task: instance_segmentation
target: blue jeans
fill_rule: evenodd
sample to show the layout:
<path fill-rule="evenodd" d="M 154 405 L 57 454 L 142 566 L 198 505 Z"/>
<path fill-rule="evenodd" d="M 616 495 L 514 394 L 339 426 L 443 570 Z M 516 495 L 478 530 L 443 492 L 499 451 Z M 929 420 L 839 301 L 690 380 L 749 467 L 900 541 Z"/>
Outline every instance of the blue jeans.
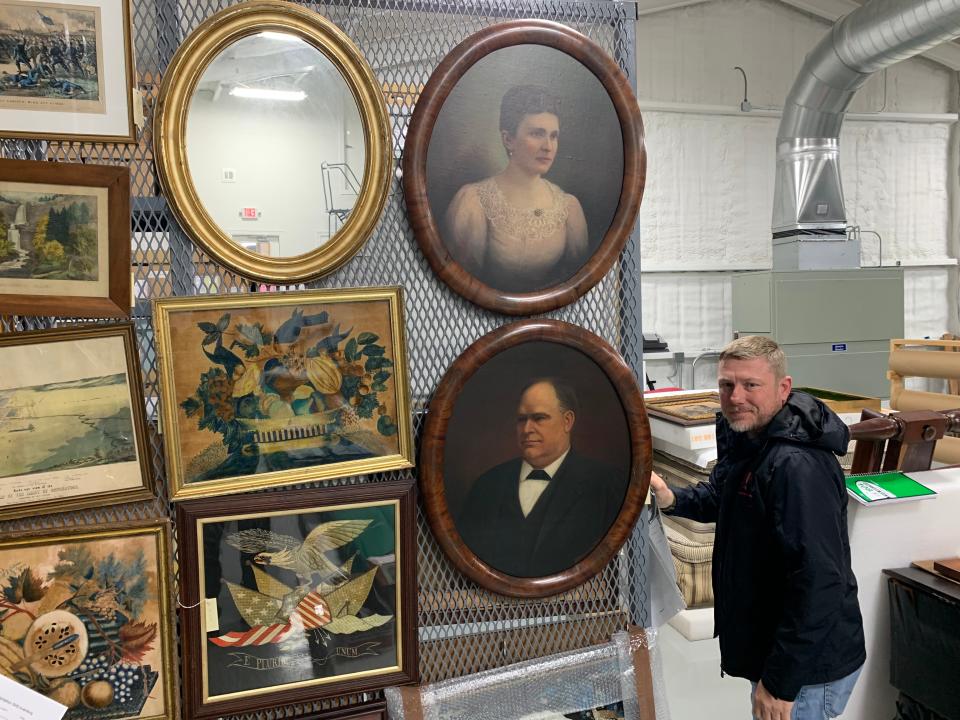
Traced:
<path fill-rule="evenodd" d="M 862 670 L 862 666 L 846 677 L 824 684 L 803 686 L 795 699 L 791 714 L 791 720 L 826 720 L 837 717 L 843 713 L 858 678 Z M 751 683 L 752 687 L 751 698 L 751 707 L 757 683 Z"/>

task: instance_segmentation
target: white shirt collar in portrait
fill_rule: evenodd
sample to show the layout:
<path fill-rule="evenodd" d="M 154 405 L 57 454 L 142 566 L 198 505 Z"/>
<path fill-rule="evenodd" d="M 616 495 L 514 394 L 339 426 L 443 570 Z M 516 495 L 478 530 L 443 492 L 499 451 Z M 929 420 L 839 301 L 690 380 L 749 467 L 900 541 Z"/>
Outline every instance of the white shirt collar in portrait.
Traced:
<path fill-rule="evenodd" d="M 522 511 L 525 517 L 530 513 L 539 498 L 549 484 L 549 480 L 537 479 L 528 479 L 527 476 L 535 469 L 528 462 L 522 461 L 519 477 L 519 499 Z M 569 447 L 558 459 L 543 468 L 546 473 L 552 479 L 570 451 Z"/>

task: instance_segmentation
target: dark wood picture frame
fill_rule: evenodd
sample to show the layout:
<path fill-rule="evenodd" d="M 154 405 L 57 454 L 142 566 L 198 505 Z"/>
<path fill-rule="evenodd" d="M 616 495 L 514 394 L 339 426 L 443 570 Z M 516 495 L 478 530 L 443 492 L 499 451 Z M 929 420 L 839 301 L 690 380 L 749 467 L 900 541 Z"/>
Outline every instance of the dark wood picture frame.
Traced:
<path fill-rule="evenodd" d="M 651 437 L 642 394 L 633 373 L 616 351 L 598 336 L 580 327 L 557 320 L 533 319 L 510 324 L 488 334 L 466 349 L 447 371 L 430 403 L 420 453 L 420 487 L 428 520 L 437 542 L 457 568 L 480 586 L 508 596 L 530 598 L 554 595 L 578 586 L 601 570 L 612 559 L 628 537 L 638 517 L 647 494 L 652 463 Z M 629 481 L 619 514 L 597 545 L 577 563 L 555 574 L 538 577 L 519 577 L 508 574 L 484 562 L 469 548 L 460 534 L 448 504 L 444 473 L 447 433 L 458 397 L 470 379 L 483 365 L 502 352 L 537 340 L 556 343 L 578 351 L 594 362 L 606 376 L 621 403 L 628 428 L 630 455 Z"/>
<path fill-rule="evenodd" d="M 703 417 L 692 418 L 670 408 L 683 408 L 705 404 L 716 405 L 716 410 L 720 411 L 720 403 L 719 394 L 716 390 L 688 395 L 673 395 L 662 397 L 655 394 L 645 399 L 646 410 L 649 415 L 673 424 L 688 427 L 711 425 L 715 424 L 715 413 L 704 413 Z"/>
<path fill-rule="evenodd" d="M 15 183 L 24 185 L 105 188 L 107 192 L 106 238 L 97 238 L 98 248 L 107 250 L 107 291 L 105 295 L 68 295 L 46 292 L 0 293 L 0 314 L 93 318 L 102 317 L 129 318 L 131 301 L 131 265 L 130 174 L 126 167 L 2 159 L 0 163 L 0 183 Z M 26 292 L 31 279 L 23 279 Z M 83 281 L 64 280 L 56 282 L 70 283 Z"/>
<path fill-rule="evenodd" d="M 645 186 L 646 164 L 642 118 L 628 79 L 609 55 L 597 44 L 565 25 L 544 20 L 516 20 L 497 24 L 470 36 L 451 51 L 434 71 L 418 99 L 407 136 L 403 159 L 403 185 L 410 221 L 419 244 L 435 274 L 459 294 L 487 309 L 513 315 L 537 314 L 558 308 L 575 301 L 600 281 L 619 257 L 635 224 Z M 470 272 L 453 258 L 441 235 L 439 220 L 433 216 L 428 195 L 427 168 L 428 151 L 439 113 L 454 87 L 474 64 L 495 51 L 519 45 L 542 45 L 565 53 L 587 68 L 603 86 L 613 104 L 622 131 L 623 177 L 616 211 L 598 247 L 571 277 L 549 287 L 528 292 L 508 292 L 490 286 Z"/>
<path fill-rule="evenodd" d="M 333 710 L 328 711 L 303 717 L 302 720 L 387 720 L 386 705 L 382 700 L 381 702 L 371 703 Z"/>
<path fill-rule="evenodd" d="M 380 483 L 293 490 L 242 496 L 205 498 L 184 501 L 176 505 L 180 567 L 187 569 L 181 574 L 179 612 L 184 671 L 184 717 L 188 720 L 213 718 L 315 700 L 325 697 L 378 690 L 388 686 L 415 683 L 418 679 L 415 486 L 413 479 Z M 207 667 L 203 645 L 207 640 L 201 615 L 206 610 L 201 586 L 207 581 L 200 551 L 203 523 L 286 515 L 322 513 L 350 506 L 380 504 L 397 503 L 395 553 L 400 566 L 395 576 L 396 590 L 395 646 L 397 666 L 343 675 L 342 680 L 324 678 L 290 683 L 290 687 L 277 689 L 260 688 L 234 692 L 222 700 L 205 700 Z M 357 714 L 363 718 L 368 710 L 358 708 Z M 358 634 L 345 636 L 356 639 Z"/>
<path fill-rule="evenodd" d="M 73 456 L 52 468 L 32 469 L 14 475 L 4 474 L 0 487 L 7 496 L 16 496 L 18 487 L 26 500 L 17 504 L 0 496 L 0 520 L 42 513 L 66 512 L 154 498 L 154 484 L 149 436 L 136 336 L 133 323 L 123 323 L 69 327 L 0 335 L 0 367 L 8 368 L 6 381 L 15 370 L 21 375 L 36 373 L 26 378 L 31 383 L 18 386 L 27 389 L 49 385 L 47 408 L 56 407 L 58 402 L 68 403 L 73 415 L 77 405 L 84 405 L 86 414 L 80 421 L 93 432 L 102 426 L 102 442 L 93 450 L 77 436 L 67 435 L 59 425 L 42 434 L 40 411 L 34 408 L 22 420 L 30 426 L 41 425 L 18 437 L 39 446 L 45 445 L 45 438 L 56 437 L 64 441 L 63 447 L 47 450 L 49 459 L 57 454 Z M 117 434 L 125 435 L 127 428 L 117 431 L 110 417 L 97 417 L 85 397 L 69 397 L 69 393 L 105 394 L 106 390 L 89 381 L 94 378 L 102 383 L 110 377 L 91 374 L 104 371 L 104 363 L 115 362 L 111 375 L 117 375 L 122 364 L 127 386 L 134 461 L 129 458 L 109 463 L 109 454 L 123 451 L 114 441 Z M 99 357 L 92 347 L 85 354 L 83 364 L 70 357 L 57 358 L 52 346 L 69 342 L 89 342 L 111 338 L 122 340 L 121 356 L 100 349 Z M 45 365 L 39 368 L 27 358 L 10 358 L 20 347 L 47 346 Z M 70 486 L 84 486 L 92 481 L 100 485 L 72 495 L 66 493 Z M 123 487 L 109 487 L 119 479 L 110 468 L 121 469 L 126 465 Z M 8 404 L 4 409 L 8 425 L 13 423 L 15 411 Z M 51 368 L 57 370 L 57 378 L 42 377 Z M 80 451 L 96 456 L 96 462 L 86 456 L 75 457 Z M 58 400 L 52 390 L 65 393 L 63 400 Z M 136 466 L 136 483 L 130 466 L 134 462 Z M 32 488 L 27 484 L 32 478 L 36 483 Z M 0 462 L 0 470 L 6 471 L 7 466 Z M 9 455 L 3 454 L 4 461 L 9 461 Z M 80 388 L 71 391 L 70 384 Z"/>

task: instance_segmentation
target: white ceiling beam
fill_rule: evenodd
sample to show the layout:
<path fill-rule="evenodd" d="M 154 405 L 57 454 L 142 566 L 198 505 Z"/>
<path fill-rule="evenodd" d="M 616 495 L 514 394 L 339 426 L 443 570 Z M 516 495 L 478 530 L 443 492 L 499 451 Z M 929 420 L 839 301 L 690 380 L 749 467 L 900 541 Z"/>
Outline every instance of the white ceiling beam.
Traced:
<path fill-rule="evenodd" d="M 637 0 L 635 4 L 639 16 L 646 15 L 698 4 L 711 0 Z"/>
<path fill-rule="evenodd" d="M 796 8 L 823 19 L 833 22 L 861 7 L 862 3 L 851 0 L 780 0 L 785 4 Z M 937 46 L 922 54 L 925 58 L 943 65 L 955 71 L 960 71 L 960 45 L 953 41 L 949 41 Z"/>

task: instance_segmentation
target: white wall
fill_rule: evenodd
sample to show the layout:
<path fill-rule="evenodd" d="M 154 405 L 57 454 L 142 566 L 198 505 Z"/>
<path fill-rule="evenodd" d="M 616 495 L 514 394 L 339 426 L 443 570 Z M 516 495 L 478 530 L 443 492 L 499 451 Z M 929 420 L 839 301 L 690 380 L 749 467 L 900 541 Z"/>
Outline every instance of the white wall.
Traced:
<path fill-rule="evenodd" d="M 674 349 L 688 353 L 721 346 L 732 337 L 730 273 L 737 270 L 771 267 L 771 219 L 778 117 L 720 113 L 715 106 L 736 110 L 743 96 L 742 78 L 732 67 L 739 65 L 747 71 L 749 100 L 757 108 L 780 109 L 806 55 L 825 34 L 831 24 L 775 0 L 718 0 L 642 16 L 637 25 L 637 91 L 646 129 L 649 177 L 640 214 L 644 329 L 661 334 Z M 882 119 L 846 120 L 841 137 L 841 168 L 849 223 L 882 234 L 884 265 L 899 261 L 905 265 L 905 334 L 911 338 L 958 331 L 956 279 L 957 235 L 956 189 L 957 179 L 957 142 L 955 122 L 901 122 L 896 113 L 956 113 L 957 74 L 924 58 L 913 58 L 875 75 L 855 97 L 849 113 L 883 112 Z M 877 244 L 871 235 L 863 235 L 863 265 L 877 264 Z M 673 371 L 671 363 L 648 363 L 648 373 L 663 380 Z M 710 384 L 712 372 L 697 367 L 698 385 Z"/>

